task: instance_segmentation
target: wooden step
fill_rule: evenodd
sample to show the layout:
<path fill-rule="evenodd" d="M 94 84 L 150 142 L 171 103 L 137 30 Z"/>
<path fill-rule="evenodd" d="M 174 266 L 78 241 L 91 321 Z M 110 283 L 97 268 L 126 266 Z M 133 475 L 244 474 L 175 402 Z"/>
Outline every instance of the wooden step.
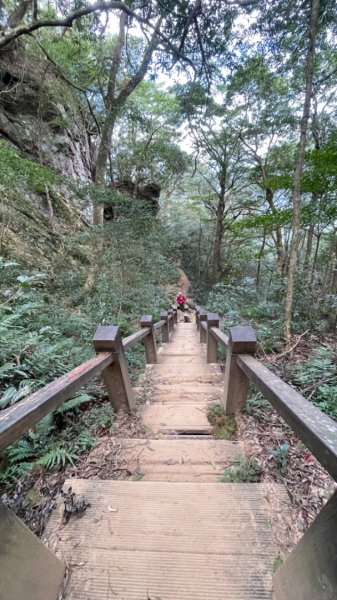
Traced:
<path fill-rule="evenodd" d="M 142 407 L 142 422 L 154 434 L 159 432 L 174 433 L 202 433 L 209 434 L 213 430 L 207 418 L 207 404 L 189 404 L 167 403 L 165 404 L 154 404 Z"/>
<path fill-rule="evenodd" d="M 79 496 L 83 495 L 90 505 L 81 519 L 73 518 L 65 526 L 61 526 L 62 512 L 62 500 L 52 515 L 47 528 L 47 535 L 57 554 L 70 568 L 70 580 L 63 600 L 148 600 L 272 600 L 273 565 L 278 553 L 272 537 L 269 516 L 268 487 L 262 484 L 176 483 L 158 482 L 102 481 L 70 479 L 65 484 L 65 490 L 70 486 Z"/>
<path fill-rule="evenodd" d="M 218 384 L 223 381 L 223 375 L 219 365 L 207 365 L 197 362 L 199 363 L 181 364 L 159 364 L 148 366 L 146 370 L 146 376 L 149 381 L 156 383 L 164 383 L 168 385 L 175 383 L 184 383 L 188 382 L 201 383 L 209 383 Z"/>
<path fill-rule="evenodd" d="M 118 456 L 118 461 L 122 468 L 128 469 L 133 475 L 137 474 L 145 481 L 187 481 L 199 483 L 211 481 L 218 482 L 220 477 L 227 466 L 233 463 L 238 455 L 243 453 L 243 447 L 237 442 L 208 439 L 160 439 L 156 440 L 132 439 L 123 439 L 115 438 L 114 442 L 120 449 Z"/>
<path fill-rule="evenodd" d="M 175 403 L 173 402 L 184 404 L 203 404 L 213 402 L 220 402 L 223 397 L 224 391 L 222 386 L 206 384 L 198 382 L 192 383 L 178 383 L 167 385 L 161 383 L 153 385 L 150 403 Z"/>

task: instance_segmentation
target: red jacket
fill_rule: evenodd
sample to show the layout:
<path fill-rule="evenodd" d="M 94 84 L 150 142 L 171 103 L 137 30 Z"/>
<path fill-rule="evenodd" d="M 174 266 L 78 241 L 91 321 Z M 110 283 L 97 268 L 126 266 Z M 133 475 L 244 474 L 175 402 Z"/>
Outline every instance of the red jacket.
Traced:
<path fill-rule="evenodd" d="M 183 294 L 179 294 L 176 299 L 177 303 L 180 304 L 185 304 L 186 302 L 186 298 Z"/>

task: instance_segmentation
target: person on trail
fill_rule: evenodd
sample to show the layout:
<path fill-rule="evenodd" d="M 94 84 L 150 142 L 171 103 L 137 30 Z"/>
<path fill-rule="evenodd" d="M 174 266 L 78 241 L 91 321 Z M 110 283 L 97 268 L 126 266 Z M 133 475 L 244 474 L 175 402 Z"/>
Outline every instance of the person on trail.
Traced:
<path fill-rule="evenodd" d="M 184 312 L 185 310 L 186 297 L 184 296 L 182 292 L 180 292 L 177 297 L 176 300 L 176 301 L 178 305 L 178 309 L 179 309 Z"/>

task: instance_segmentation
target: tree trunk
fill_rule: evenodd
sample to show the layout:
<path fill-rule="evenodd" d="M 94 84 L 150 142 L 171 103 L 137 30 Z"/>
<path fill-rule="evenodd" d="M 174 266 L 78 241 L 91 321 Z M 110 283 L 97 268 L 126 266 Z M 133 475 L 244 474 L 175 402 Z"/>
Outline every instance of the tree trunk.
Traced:
<path fill-rule="evenodd" d="M 306 251 L 303 266 L 304 281 L 308 281 L 309 265 L 310 260 L 311 256 L 313 243 L 314 227 L 314 223 L 312 223 L 309 227 L 307 237 Z"/>
<path fill-rule="evenodd" d="M 301 178 L 303 170 L 305 148 L 306 144 L 308 124 L 313 83 L 315 49 L 320 1 L 321 0 L 312 0 L 309 31 L 309 41 L 306 58 L 306 78 L 305 97 L 300 132 L 300 136 L 293 182 L 293 189 L 292 198 L 293 212 L 292 235 L 289 260 L 287 288 L 285 308 L 284 337 L 289 340 L 291 333 L 291 322 L 293 306 L 295 275 L 297 271 L 298 253 L 299 237 L 301 221 Z"/>
<path fill-rule="evenodd" d="M 283 246 L 282 231 L 280 226 L 276 226 L 275 231 L 276 237 L 275 242 L 277 257 L 277 262 L 279 269 L 282 274 L 284 273 L 285 265 L 285 254 Z M 266 201 L 269 205 L 272 212 L 274 215 L 276 212 L 276 208 L 274 202 L 274 191 L 270 188 L 266 188 L 265 195 Z M 263 173 L 265 176 L 265 167 Z"/>
<path fill-rule="evenodd" d="M 125 44 L 126 23 L 127 19 L 126 13 L 122 12 L 120 16 L 120 24 L 117 42 L 113 54 L 105 103 L 106 115 L 101 134 L 101 138 L 98 149 L 95 173 L 95 183 L 102 187 L 105 185 L 106 168 L 111 148 L 113 132 L 118 114 L 128 98 L 139 84 L 143 81 L 152 58 L 153 53 L 158 44 L 158 34 L 162 21 L 162 17 L 158 20 L 152 36 L 144 52 L 141 63 L 138 69 L 127 81 L 117 94 L 116 92 L 118 72 L 121 64 L 123 51 Z M 93 221 L 94 225 L 103 225 L 104 205 L 94 205 L 93 210 Z"/>
<path fill-rule="evenodd" d="M 101 138 L 98 149 L 95 172 L 95 183 L 101 187 L 104 187 L 105 183 L 106 169 L 111 147 L 112 136 L 117 116 L 117 112 L 110 109 L 109 113 L 101 130 Z M 104 205 L 102 204 L 94 204 L 93 209 L 93 221 L 94 225 L 103 225 Z"/>
<path fill-rule="evenodd" d="M 256 290 L 258 293 L 260 285 L 261 269 L 261 262 L 265 245 L 266 239 L 266 229 L 264 228 L 263 232 L 263 236 L 261 248 L 259 253 L 259 257 L 257 266 L 256 281 Z"/>
<path fill-rule="evenodd" d="M 216 220 L 214 242 L 212 265 L 212 285 L 218 282 L 222 271 L 221 252 L 224 230 L 224 221 L 225 203 L 226 181 L 226 167 L 222 165 L 220 177 L 220 192 L 218 196 L 218 201 L 216 211 Z"/>
<path fill-rule="evenodd" d="M 330 292 L 332 296 L 337 296 L 337 230 L 335 230 L 332 243 L 332 250 L 334 255 L 333 258 L 331 284 Z M 329 327 L 331 330 L 335 330 L 337 321 L 337 314 L 336 301 L 333 301 L 333 306 L 330 311 L 329 318 Z"/>

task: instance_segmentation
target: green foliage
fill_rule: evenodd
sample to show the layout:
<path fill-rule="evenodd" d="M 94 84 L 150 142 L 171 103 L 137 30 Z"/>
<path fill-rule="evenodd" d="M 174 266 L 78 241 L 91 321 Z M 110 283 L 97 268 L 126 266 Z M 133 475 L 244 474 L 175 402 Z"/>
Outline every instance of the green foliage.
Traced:
<path fill-rule="evenodd" d="M 284 561 L 280 555 L 279 553 L 275 559 L 274 558 L 273 567 L 273 573 L 275 573 L 282 565 Z"/>
<path fill-rule="evenodd" d="M 238 455 L 235 461 L 235 465 L 226 468 L 223 475 L 221 476 L 220 481 L 224 483 L 252 483 L 259 482 L 261 479 L 262 471 L 261 467 L 257 461 L 253 458 L 249 458 L 242 456 Z"/>
<path fill-rule="evenodd" d="M 245 409 L 246 413 L 251 416 L 258 420 L 263 420 L 264 415 L 263 410 L 270 406 L 269 402 L 264 398 L 260 392 L 251 391 L 248 397 Z"/>
<path fill-rule="evenodd" d="M 299 363 L 287 365 L 284 370 L 286 376 L 292 383 L 296 385 L 305 396 L 309 396 L 312 402 L 319 408 L 334 419 L 337 419 L 337 354 L 335 350 L 323 346 L 316 349 L 309 358 Z"/>
<path fill-rule="evenodd" d="M 87 394 L 83 393 L 77 395 L 69 400 L 66 401 L 59 406 L 56 410 L 56 414 L 59 413 L 63 414 L 64 413 L 70 410 L 74 410 L 74 409 L 79 407 L 92 401 L 92 397 Z"/>
<path fill-rule="evenodd" d="M 213 427 L 212 434 L 215 439 L 231 439 L 236 436 L 237 429 L 237 425 L 236 420 L 234 415 L 226 415 L 222 404 L 214 402 L 209 404 L 207 408 L 207 417 L 209 422 Z"/>
<path fill-rule="evenodd" d="M 285 443 L 280 445 L 274 450 L 273 450 L 271 454 L 276 458 L 277 469 L 282 473 L 286 472 L 287 464 L 287 458 L 288 452 L 290 447 L 288 443 Z"/>
<path fill-rule="evenodd" d="M 0 366 L 1 410 L 14 404 L 93 355 L 92 336 L 98 324 L 119 324 L 123 337 L 137 329 L 140 315 L 151 312 L 158 320 L 160 311 L 173 301 L 169 286 L 178 279 L 175 259 L 178 248 L 176 236 L 170 235 L 145 212 L 137 207 L 128 217 L 124 216 L 104 228 L 102 254 L 96 257 L 99 267 L 94 285 L 89 294 L 84 291 L 88 273 L 87 260 L 93 260 L 91 245 L 97 242 L 96 234 L 79 234 L 65 241 L 66 251 L 73 253 L 76 248 L 86 248 L 85 260 L 78 259 L 76 270 L 64 260 L 64 254 L 52 262 L 50 270 L 42 271 L 27 267 L 15 261 L 0 260 L 0 329 L 2 341 L 0 348 Z M 62 404 L 0 456 L 0 481 L 8 484 L 37 466 L 50 470 L 62 469 L 95 446 L 98 437 L 112 431 L 115 427 L 112 407 L 101 398 L 106 394 L 91 384 L 88 388 L 79 392 Z M 145 364 L 144 349 L 140 344 L 127 353 L 131 377 L 135 380 Z"/>
<path fill-rule="evenodd" d="M 37 460 L 37 464 L 42 466 L 50 470 L 60 470 L 63 466 L 64 468 L 67 462 L 73 464 L 73 462 L 77 457 L 75 453 L 70 451 L 65 448 L 58 445 L 55 445 L 50 451 Z"/>
<path fill-rule="evenodd" d="M 54 171 L 40 164 L 24 158 L 6 141 L 0 139 L 0 161 L 1 165 L 0 184 L 10 188 L 15 180 L 16 187 L 22 185 L 35 192 L 41 194 L 45 194 L 45 185 L 58 185 L 61 181 L 61 177 Z"/>

